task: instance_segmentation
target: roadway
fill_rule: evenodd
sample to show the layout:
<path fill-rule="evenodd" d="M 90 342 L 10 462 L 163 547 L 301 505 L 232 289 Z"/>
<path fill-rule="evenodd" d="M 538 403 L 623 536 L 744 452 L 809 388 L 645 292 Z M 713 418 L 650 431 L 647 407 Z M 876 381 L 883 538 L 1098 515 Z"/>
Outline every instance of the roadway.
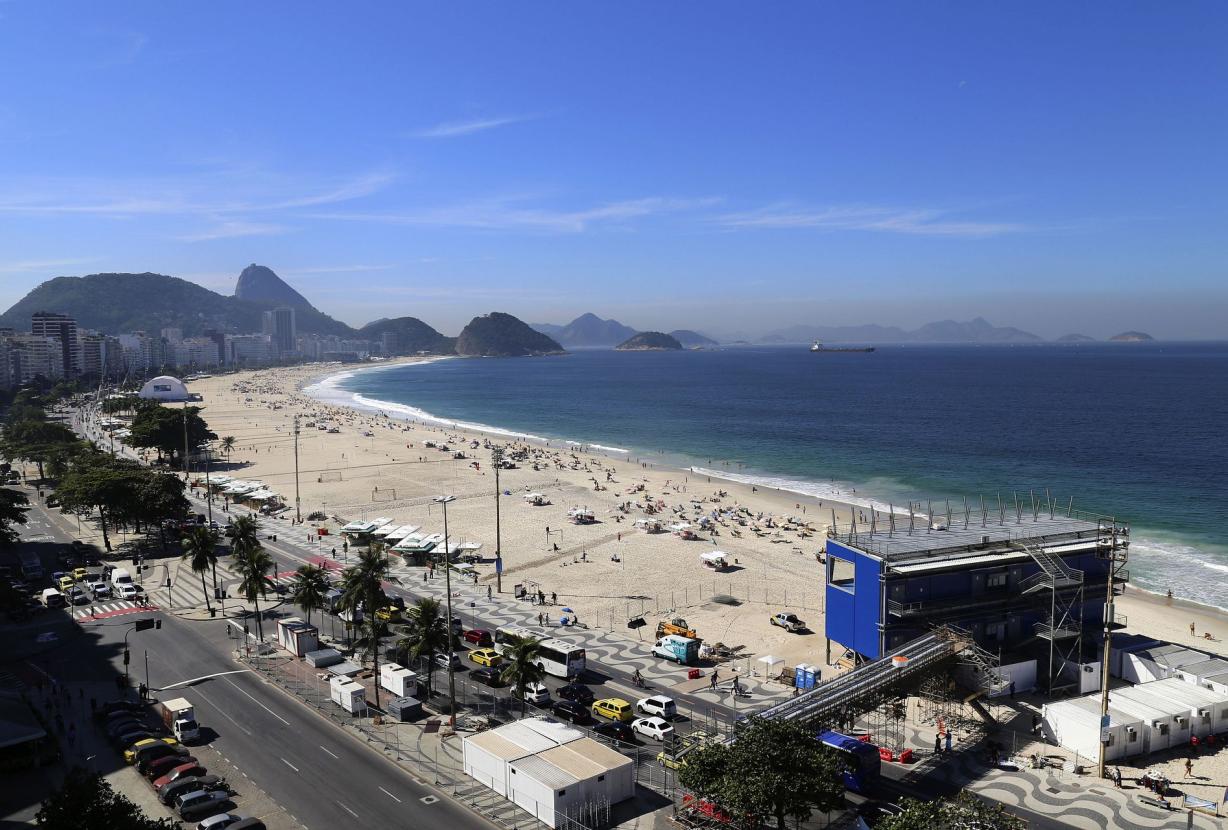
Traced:
<path fill-rule="evenodd" d="M 491 830 L 491 823 L 432 789 L 314 711 L 248 672 L 212 678 L 183 690 L 196 707 L 198 722 L 217 733 L 211 745 L 307 827 L 439 825 L 466 830 Z M 156 688 L 181 681 L 236 670 L 224 620 L 190 621 L 162 612 L 150 612 L 163 620 L 162 628 L 130 635 L 132 680 L 144 677 L 144 653 L 148 653 L 150 684 Z M 124 636 L 136 617 L 85 624 L 93 657 L 111 654 L 112 671 L 123 672 L 122 655 Z M 32 503 L 30 528 L 39 536 L 67 544 L 74 538 L 64 516 Z M 88 662 L 92 654 L 72 654 L 73 643 L 64 643 L 67 656 Z"/>

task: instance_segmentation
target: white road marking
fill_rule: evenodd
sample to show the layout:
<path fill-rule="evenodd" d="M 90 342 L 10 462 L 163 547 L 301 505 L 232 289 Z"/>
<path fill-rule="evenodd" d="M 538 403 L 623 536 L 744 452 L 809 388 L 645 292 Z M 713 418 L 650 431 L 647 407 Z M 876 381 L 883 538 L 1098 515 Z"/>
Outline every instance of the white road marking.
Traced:
<path fill-rule="evenodd" d="M 240 724 L 222 708 L 217 706 L 214 702 L 207 697 L 204 692 L 197 690 L 194 694 L 197 694 L 207 702 L 222 715 L 229 720 L 243 732 L 250 736 L 253 734 L 250 730 Z"/>
<path fill-rule="evenodd" d="M 397 797 L 380 786 L 379 789 L 391 798 L 399 803 L 402 803 L 402 800 Z"/>
<path fill-rule="evenodd" d="M 337 755 L 325 747 L 321 745 L 318 747 L 328 754 L 336 759 L 340 759 Z"/>
<path fill-rule="evenodd" d="M 358 814 L 351 809 L 343 803 L 337 802 L 339 806 L 340 806 L 354 817 L 359 818 Z"/>
<path fill-rule="evenodd" d="M 298 773 L 299 769 L 285 759 L 281 758 L 282 761 L 295 772 Z"/>
<path fill-rule="evenodd" d="M 228 677 L 224 678 L 228 684 L 232 686 L 250 699 L 267 712 L 288 726 L 292 724 L 286 720 L 269 708 L 255 698 L 236 684 L 234 684 Z"/>

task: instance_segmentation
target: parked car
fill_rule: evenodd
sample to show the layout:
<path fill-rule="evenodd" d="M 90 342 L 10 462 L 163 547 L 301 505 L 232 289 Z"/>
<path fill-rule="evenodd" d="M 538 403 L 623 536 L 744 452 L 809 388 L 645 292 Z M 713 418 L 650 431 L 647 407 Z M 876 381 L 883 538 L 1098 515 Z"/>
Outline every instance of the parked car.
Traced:
<path fill-rule="evenodd" d="M 127 730 L 121 731 L 112 737 L 112 741 L 117 749 L 134 746 L 135 744 L 147 741 L 155 742 L 161 736 L 159 732 L 148 726 L 141 724 Z"/>
<path fill-rule="evenodd" d="M 640 714 L 646 716 L 656 716 L 667 721 L 672 720 L 677 716 L 677 708 L 673 699 L 663 695 L 654 695 L 637 701 L 635 710 Z"/>
<path fill-rule="evenodd" d="M 209 816 L 217 813 L 223 804 L 230 801 L 230 793 L 224 789 L 214 790 L 200 790 L 183 794 L 176 799 L 175 805 L 180 817 L 186 820 L 193 820 Z"/>
<path fill-rule="evenodd" d="M 174 738 L 164 737 L 155 737 L 140 740 L 129 746 L 124 753 L 124 761 L 130 764 L 135 762 L 137 754 L 162 742 L 169 747 L 177 746 L 178 742 Z"/>
<path fill-rule="evenodd" d="M 634 716 L 631 704 L 626 700 L 619 698 L 605 698 L 594 702 L 591 707 L 592 714 L 596 717 L 604 718 L 610 720 L 626 722 L 633 720 Z"/>
<path fill-rule="evenodd" d="M 446 653 L 436 653 L 433 658 L 437 667 L 447 669 L 450 664 L 453 668 L 458 669 L 462 666 L 459 656 L 454 653 L 450 655 Z"/>
<path fill-rule="evenodd" d="M 556 693 L 557 697 L 563 700 L 573 701 L 588 706 L 595 700 L 595 695 L 589 687 L 579 683 L 570 683 L 559 688 Z"/>
<path fill-rule="evenodd" d="M 208 817 L 198 823 L 195 830 L 223 830 L 243 820 L 243 817 L 230 813 L 220 813 Z"/>
<path fill-rule="evenodd" d="M 85 567 L 75 567 L 72 573 L 74 580 L 79 582 L 85 580 L 89 574 Z"/>
<path fill-rule="evenodd" d="M 138 598 L 139 592 L 135 585 L 129 584 L 121 584 L 115 587 L 115 592 L 119 598 L 127 600 L 134 600 Z"/>
<path fill-rule="evenodd" d="M 230 826 L 227 830 L 266 830 L 266 825 L 259 819 L 253 817 L 246 818 L 237 823 Z"/>
<path fill-rule="evenodd" d="M 144 746 L 136 750 L 132 764 L 138 764 L 173 754 L 185 757 L 191 754 L 187 748 L 177 744 L 165 743 L 174 739 L 169 738 L 161 738 L 152 745 Z"/>
<path fill-rule="evenodd" d="M 628 724 L 616 721 L 602 723 L 594 727 L 593 732 L 597 735 L 615 741 L 631 744 L 637 743 L 634 732 Z"/>
<path fill-rule="evenodd" d="M 203 776 L 206 772 L 205 768 L 200 766 L 198 762 L 192 761 L 172 768 L 152 781 L 152 785 L 155 790 L 160 790 L 169 783 L 183 779 Z"/>
<path fill-rule="evenodd" d="M 504 685 L 501 678 L 501 669 L 494 667 L 485 667 L 475 669 L 469 673 L 469 677 L 475 681 L 491 687 L 498 687 Z"/>
<path fill-rule="evenodd" d="M 97 579 L 88 583 L 88 588 L 95 599 L 111 596 L 111 589 L 108 583 L 100 579 Z"/>
<path fill-rule="evenodd" d="M 140 759 L 136 765 L 138 772 L 149 778 L 154 778 L 180 765 L 196 762 L 196 758 L 190 754 L 182 755 L 176 753 L 157 757 L 147 757 Z"/>
<path fill-rule="evenodd" d="M 592 722 L 592 717 L 586 704 L 580 702 L 568 700 L 556 701 L 552 709 L 553 714 L 563 720 L 576 724 L 586 724 Z"/>
<path fill-rule="evenodd" d="M 479 665 L 492 667 L 498 665 L 503 662 L 502 656 L 492 648 L 481 648 L 469 652 L 468 655 L 469 660 Z"/>
<path fill-rule="evenodd" d="M 632 730 L 638 734 L 653 738 L 659 741 L 664 742 L 672 739 L 675 733 L 673 727 L 663 719 L 658 716 L 636 718 L 632 723 Z"/>
<path fill-rule="evenodd" d="M 219 777 L 215 775 L 203 775 L 199 776 L 184 776 L 161 786 L 158 790 L 158 798 L 165 804 L 172 804 L 179 795 L 197 790 L 214 788 L 224 786 L 225 782 Z"/>
<path fill-rule="evenodd" d="M 105 702 L 101 704 L 95 713 L 96 718 L 104 719 L 117 712 L 140 712 L 145 710 L 145 705 L 134 701 L 124 700 L 114 700 Z"/>
<path fill-rule="evenodd" d="M 480 647 L 490 647 L 493 643 L 493 639 L 490 631 L 485 629 L 470 629 L 464 633 L 463 637 L 465 642 L 476 645 Z"/>

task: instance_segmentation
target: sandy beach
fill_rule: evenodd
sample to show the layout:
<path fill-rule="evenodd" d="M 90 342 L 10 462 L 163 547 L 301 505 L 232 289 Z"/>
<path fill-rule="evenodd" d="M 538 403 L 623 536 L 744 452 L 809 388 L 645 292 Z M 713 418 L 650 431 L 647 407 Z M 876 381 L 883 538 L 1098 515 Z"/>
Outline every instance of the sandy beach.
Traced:
<path fill-rule="evenodd" d="M 442 534 L 444 517 L 432 497 L 445 493 L 457 497 L 448 507 L 449 540 L 481 543 L 478 581 L 495 584 L 496 490 L 489 446 L 496 443 L 522 455 L 515 469 L 500 470 L 500 534 L 504 563 L 503 592 L 519 584 L 557 596 L 558 605 L 573 608 L 583 622 L 647 640 L 658 619 L 682 615 L 707 642 L 743 647 L 748 658 L 773 653 L 789 665 L 823 662 L 823 571 L 817 558 L 833 508 L 840 522 L 849 521 L 851 507 L 665 467 L 653 460 L 585 447 L 524 441 L 321 403 L 302 392 L 315 379 L 347 369 L 339 365 L 330 372 L 317 367 L 263 370 L 197 380 L 190 387 L 203 398 L 204 417 L 219 437 L 234 436 L 234 451 L 214 463 L 213 472 L 261 482 L 281 495 L 290 509 L 266 523 L 287 527 L 295 514 L 293 418 L 300 417 L 299 480 L 302 516 L 323 511 L 330 519 L 304 523 L 303 532 L 325 525 L 334 536 L 342 523 L 381 516 Z M 636 526 L 637 518 L 691 524 L 697 538 L 689 541 L 672 532 L 648 533 Z M 809 624 L 810 633 L 794 636 L 768 623 L 770 614 L 791 610 Z M 727 553 L 731 567 L 719 572 L 703 565 L 700 554 L 717 550 Z M 574 524 L 567 514 L 575 508 L 591 510 L 594 523 Z M 536 507 L 523 498 L 527 493 L 541 493 L 550 503 Z M 649 627 L 628 630 L 628 620 L 643 615 Z M 700 528 L 699 519 L 716 513 L 708 528 Z"/>
<path fill-rule="evenodd" d="M 824 662 L 822 566 L 816 558 L 833 508 L 842 523 L 858 508 L 720 479 L 662 465 L 652 459 L 564 444 L 527 441 L 323 403 L 302 390 L 321 378 L 350 368 L 317 366 L 262 370 L 196 380 L 190 387 L 203 398 L 204 416 L 219 437 L 234 436 L 235 449 L 216 463 L 213 471 L 260 482 L 281 495 L 290 509 L 267 523 L 288 526 L 295 513 L 293 418 L 300 417 L 299 475 L 302 516 L 323 511 L 330 519 L 305 523 L 304 532 L 324 525 L 333 535 L 344 522 L 385 516 L 441 534 L 444 518 L 431 497 L 449 493 L 448 528 L 451 541 L 481 543 L 478 580 L 495 584 L 495 484 L 489 447 L 497 443 L 522 456 L 515 469 L 500 470 L 500 531 L 504 562 L 503 592 L 519 584 L 554 595 L 587 623 L 645 640 L 645 629 L 627 629 L 627 620 L 643 615 L 650 625 L 667 616 L 684 616 L 706 641 L 744 647 L 748 657 L 775 654 L 789 665 Z M 1130 588 L 1115 609 L 1129 620 L 1127 630 L 1228 656 L 1228 617 L 1215 609 Z M 647 533 L 636 527 L 636 519 L 691 523 L 698 538 L 688 541 L 671 532 Z M 796 637 L 768 624 L 769 615 L 790 610 L 808 622 L 810 633 Z M 716 550 L 727 553 L 732 567 L 717 573 L 703 564 L 699 554 Z M 573 524 L 568 513 L 586 507 L 597 521 L 590 524 Z M 541 493 L 550 503 L 536 507 L 524 499 L 527 493 Z M 708 529 L 698 527 L 700 517 L 716 514 Z"/>

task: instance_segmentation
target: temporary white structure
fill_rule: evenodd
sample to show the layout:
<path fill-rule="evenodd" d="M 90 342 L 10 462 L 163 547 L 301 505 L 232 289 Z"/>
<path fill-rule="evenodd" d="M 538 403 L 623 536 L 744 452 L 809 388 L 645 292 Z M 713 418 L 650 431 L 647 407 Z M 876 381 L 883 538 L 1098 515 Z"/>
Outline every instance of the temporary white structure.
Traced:
<path fill-rule="evenodd" d="M 416 689 L 416 673 L 395 663 L 385 663 L 381 665 L 379 682 L 381 687 L 391 692 L 398 697 L 405 697 L 414 696 Z"/>
<path fill-rule="evenodd" d="M 574 728 L 547 719 L 535 718 L 511 723 L 495 729 L 465 737 L 462 742 L 464 770 L 466 774 L 514 802 L 552 828 L 566 823 L 565 818 L 579 818 L 580 810 L 589 805 L 610 805 L 634 796 L 634 764 L 632 759 L 588 738 Z"/>
<path fill-rule="evenodd" d="M 330 694 L 331 700 L 347 712 L 351 714 L 360 715 L 366 714 L 365 688 L 361 684 L 354 682 L 347 677 L 335 676 L 330 679 Z"/>
<path fill-rule="evenodd" d="M 1110 708 L 1118 710 L 1128 717 L 1136 719 L 1142 723 L 1140 752 L 1147 753 L 1161 751 L 1170 747 L 1174 720 L 1171 714 L 1163 708 L 1158 708 L 1151 704 L 1121 694 L 1126 689 L 1119 689 L 1110 693 Z"/>
<path fill-rule="evenodd" d="M 1186 682 L 1222 693 L 1228 693 L 1228 661 L 1220 658 L 1210 658 L 1200 662 L 1183 666 L 1174 670 L 1174 675 Z"/>
<path fill-rule="evenodd" d="M 1136 687 L 1172 701 L 1173 708 L 1186 707 L 1189 719 L 1191 734 L 1200 738 L 1213 733 L 1219 733 L 1228 728 L 1228 695 L 1195 685 L 1179 678 L 1170 678 Z"/>
<path fill-rule="evenodd" d="M 765 663 L 765 676 L 770 678 L 777 676 L 776 667 L 784 663 L 784 659 L 769 654 L 759 658 L 756 662 Z"/>
<path fill-rule="evenodd" d="M 1122 655 L 1121 677 L 1129 682 L 1138 684 L 1172 677 L 1176 669 L 1207 660 L 1210 655 L 1178 645 L 1168 644 L 1138 650 Z"/>
<path fill-rule="evenodd" d="M 707 552 L 700 554 L 701 563 L 705 566 L 719 571 L 728 566 L 729 562 L 728 555 L 721 551 L 716 550 Z"/>
<path fill-rule="evenodd" d="M 1099 696 L 1095 695 L 1046 704 L 1042 710 L 1043 724 L 1047 735 L 1064 748 L 1078 753 L 1085 758 L 1097 758 L 1101 741 L 1105 741 L 1105 760 L 1111 762 L 1143 752 L 1142 734 L 1144 725 L 1138 718 L 1114 708 L 1109 709 L 1109 726 L 1102 729 Z"/>
<path fill-rule="evenodd" d="M 1172 699 L 1163 690 L 1155 688 L 1155 682 L 1136 685 L 1127 689 L 1117 689 L 1110 696 L 1119 702 L 1122 697 L 1146 702 L 1170 715 L 1173 723 L 1170 734 L 1170 746 L 1178 748 L 1188 744 L 1192 733 L 1192 726 L 1189 707 Z"/>

